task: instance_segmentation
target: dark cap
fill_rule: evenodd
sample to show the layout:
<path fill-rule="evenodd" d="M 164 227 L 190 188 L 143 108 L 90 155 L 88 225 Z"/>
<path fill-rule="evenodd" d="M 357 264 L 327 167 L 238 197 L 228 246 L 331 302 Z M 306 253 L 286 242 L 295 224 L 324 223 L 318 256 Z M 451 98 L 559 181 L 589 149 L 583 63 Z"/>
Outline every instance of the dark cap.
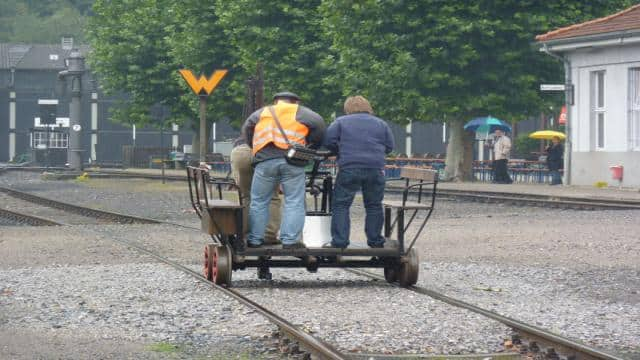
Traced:
<path fill-rule="evenodd" d="M 277 93 L 273 96 L 273 100 L 275 100 L 279 98 L 283 98 L 292 99 L 298 101 L 300 101 L 301 100 L 299 96 L 297 94 L 290 92 L 284 91 L 286 92 L 281 92 Z"/>

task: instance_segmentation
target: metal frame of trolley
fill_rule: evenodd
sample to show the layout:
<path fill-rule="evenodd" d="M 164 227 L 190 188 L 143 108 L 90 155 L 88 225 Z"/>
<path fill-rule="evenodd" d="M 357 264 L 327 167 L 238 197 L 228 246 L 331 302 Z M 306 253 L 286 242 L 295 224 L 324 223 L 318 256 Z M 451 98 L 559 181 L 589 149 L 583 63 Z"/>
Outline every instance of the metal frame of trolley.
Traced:
<path fill-rule="evenodd" d="M 401 200 L 383 201 L 385 219 L 384 224 L 385 248 L 357 247 L 353 245 L 344 249 L 336 248 L 310 247 L 284 250 L 281 245 L 267 245 L 257 248 L 248 248 L 244 237 L 247 226 L 244 214 L 248 209 L 248 204 L 243 204 L 239 187 L 231 180 L 211 177 L 208 169 L 189 166 L 187 170 L 191 203 L 201 221 L 201 231 L 210 235 L 213 241 L 204 247 L 203 274 L 210 280 L 219 285 L 231 286 L 232 271 L 257 268 L 259 278 L 271 279 L 270 267 L 288 267 L 305 268 L 312 273 L 324 267 L 361 268 L 383 268 L 387 282 L 397 282 L 403 286 L 411 286 L 417 282 L 419 270 L 419 259 L 414 247 L 434 209 L 438 179 L 437 172 L 431 169 L 407 167 L 401 169 L 400 178 L 387 180 L 388 186 L 401 179 L 400 185 L 392 188 L 401 192 Z M 316 156 L 311 171 L 307 172 L 306 190 L 313 198 L 312 210 L 307 210 L 307 216 L 331 216 L 333 178 L 329 172 L 319 170 L 321 162 L 327 157 L 323 154 Z M 410 241 L 404 237 L 413 224 L 417 230 Z M 229 191 L 237 192 L 237 198 L 230 200 Z"/>

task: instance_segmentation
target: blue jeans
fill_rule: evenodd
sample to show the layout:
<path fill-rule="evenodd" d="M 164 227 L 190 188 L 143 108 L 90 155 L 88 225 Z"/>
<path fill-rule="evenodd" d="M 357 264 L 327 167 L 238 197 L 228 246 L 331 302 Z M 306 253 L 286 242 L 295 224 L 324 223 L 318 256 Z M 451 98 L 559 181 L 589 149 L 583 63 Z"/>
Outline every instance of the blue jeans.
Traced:
<path fill-rule="evenodd" d="M 248 242 L 252 244 L 259 245 L 263 243 L 264 235 L 269 218 L 269 206 L 274 191 L 277 191 L 276 186 L 280 182 L 284 193 L 284 204 L 280 229 L 280 240 L 283 245 L 297 243 L 303 228 L 306 214 L 305 205 L 305 172 L 303 167 L 289 165 L 283 157 L 260 162 L 255 166 L 251 189 L 251 198 L 249 214 L 249 224 L 250 228 Z"/>
<path fill-rule="evenodd" d="M 383 245 L 385 240 L 381 233 L 384 221 L 382 202 L 384 195 L 385 180 L 383 170 L 371 168 L 356 168 L 352 169 L 340 169 L 336 181 L 333 194 L 331 232 L 332 236 L 332 247 L 347 247 L 349 243 L 350 227 L 350 221 L 349 210 L 357 191 L 361 190 L 366 213 L 365 224 L 365 231 L 368 245 L 374 247 Z"/>
<path fill-rule="evenodd" d="M 562 181 L 561 176 L 559 170 L 550 170 L 551 180 L 551 185 L 557 185 L 562 184 Z"/>

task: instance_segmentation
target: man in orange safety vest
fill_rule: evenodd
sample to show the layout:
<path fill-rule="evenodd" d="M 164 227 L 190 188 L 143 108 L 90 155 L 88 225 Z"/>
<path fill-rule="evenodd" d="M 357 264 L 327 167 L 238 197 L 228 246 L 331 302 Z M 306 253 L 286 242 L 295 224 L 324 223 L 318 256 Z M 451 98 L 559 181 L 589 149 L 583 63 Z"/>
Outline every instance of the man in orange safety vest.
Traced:
<path fill-rule="evenodd" d="M 305 213 L 305 167 L 287 163 L 286 154 L 291 144 L 305 145 L 311 147 L 319 147 L 322 143 L 326 127 L 322 117 L 308 108 L 300 105 L 300 99 L 296 94 L 289 92 L 281 92 L 274 95 L 274 104 L 261 108 L 248 117 L 243 127 L 246 141 L 252 148 L 253 162 L 255 169 L 251 187 L 251 199 L 249 213 L 249 232 L 247 243 L 248 247 L 260 247 L 264 242 L 264 235 L 269 217 L 269 204 L 277 184 L 281 185 L 284 195 L 284 204 L 280 229 L 280 240 L 284 248 L 297 248 L 305 246 L 298 241 L 304 225 Z M 276 123 L 276 119 L 280 124 L 282 131 Z"/>

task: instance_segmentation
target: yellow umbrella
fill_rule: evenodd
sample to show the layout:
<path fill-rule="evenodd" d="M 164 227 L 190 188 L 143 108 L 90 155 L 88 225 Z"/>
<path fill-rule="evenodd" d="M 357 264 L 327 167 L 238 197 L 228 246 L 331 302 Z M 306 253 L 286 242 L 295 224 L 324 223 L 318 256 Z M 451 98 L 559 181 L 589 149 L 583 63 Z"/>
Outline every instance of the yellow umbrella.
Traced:
<path fill-rule="evenodd" d="M 548 130 L 543 130 L 541 131 L 537 131 L 530 134 L 529 133 L 529 138 L 538 139 L 543 139 L 550 140 L 554 137 L 558 137 L 561 140 L 563 140 L 567 137 L 564 133 L 556 131 Z"/>

